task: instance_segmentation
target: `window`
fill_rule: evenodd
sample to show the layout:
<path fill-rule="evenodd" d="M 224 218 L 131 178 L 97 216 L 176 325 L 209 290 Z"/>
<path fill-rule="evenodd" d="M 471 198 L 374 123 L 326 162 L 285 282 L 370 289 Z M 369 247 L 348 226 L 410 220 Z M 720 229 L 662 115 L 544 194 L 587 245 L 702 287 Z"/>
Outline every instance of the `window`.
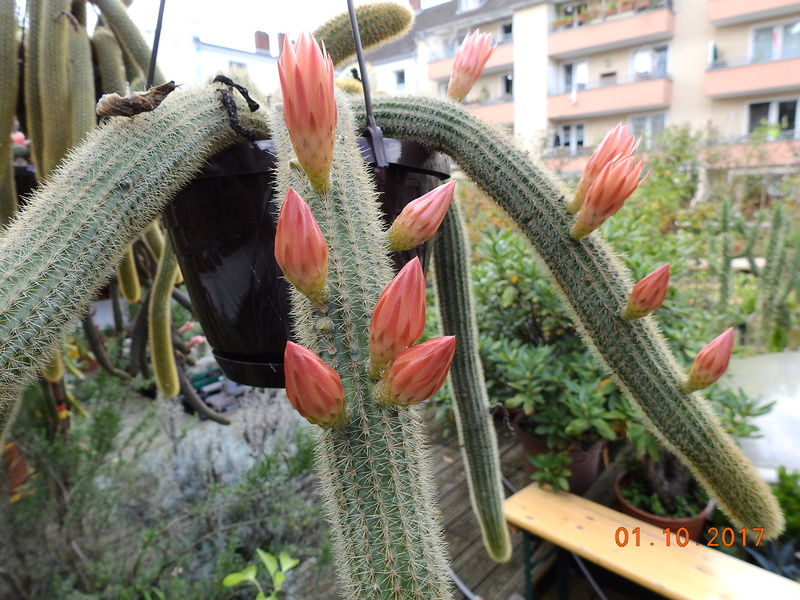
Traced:
<path fill-rule="evenodd" d="M 459 11 L 466 11 L 473 10 L 479 8 L 480 4 L 481 4 L 481 0 L 459 0 Z"/>
<path fill-rule="evenodd" d="M 643 137 L 645 140 L 645 148 L 652 148 L 653 139 L 657 137 L 665 127 L 665 113 L 657 113 L 646 115 L 640 115 L 630 118 L 629 123 L 629 129 L 631 133 L 637 137 Z"/>
<path fill-rule="evenodd" d="M 616 71 L 612 72 L 600 73 L 599 83 L 600 87 L 604 87 L 618 84 L 617 83 L 617 72 Z"/>
<path fill-rule="evenodd" d="M 513 73 L 509 73 L 501 76 L 501 96 L 509 96 L 513 95 Z"/>
<path fill-rule="evenodd" d="M 499 42 L 502 43 L 511 42 L 513 39 L 513 25 L 509 22 L 500 25 L 500 38 Z"/>
<path fill-rule="evenodd" d="M 796 137 L 796 130 L 798 99 L 790 99 L 752 103 L 748 104 L 748 133 L 752 133 L 762 127 L 766 127 L 767 139 L 792 138 Z"/>
<path fill-rule="evenodd" d="M 563 64 L 561 69 L 563 88 L 563 93 L 568 93 L 574 89 L 582 90 L 586 88 L 588 81 L 588 64 L 585 60 L 572 63 Z"/>
<path fill-rule="evenodd" d="M 405 89 L 405 70 L 398 70 L 394 72 L 395 80 L 395 86 L 397 91 L 401 91 Z"/>
<path fill-rule="evenodd" d="M 752 42 L 750 60 L 754 62 L 800 57 L 800 21 L 792 22 L 764 27 L 760 27 L 752 29 Z"/>
<path fill-rule="evenodd" d="M 654 78 L 663 78 L 667 76 L 668 50 L 668 46 L 661 46 L 657 47 L 652 47 L 642 48 L 634 52 L 632 69 L 635 75 L 635 80 Z"/>
<path fill-rule="evenodd" d="M 584 123 L 566 124 L 560 126 L 556 131 L 554 138 L 554 147 L 563 147 L 568 148 L 570 154 L 577 154 L 584 145 Z"/>
<path fill-rule="evenodd" d="M 229 68 L 232 69 L 237 69 L 246 71 L 247 69 L 247 64 L 242 62 L 233 61 L 229 61 Z"/>

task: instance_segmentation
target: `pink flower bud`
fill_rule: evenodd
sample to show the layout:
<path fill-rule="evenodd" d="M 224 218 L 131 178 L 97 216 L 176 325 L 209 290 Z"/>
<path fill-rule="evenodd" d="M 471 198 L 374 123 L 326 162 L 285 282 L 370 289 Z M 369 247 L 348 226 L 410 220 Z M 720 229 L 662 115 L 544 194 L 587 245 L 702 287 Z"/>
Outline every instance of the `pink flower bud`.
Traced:
<path fill-rule="evenodd" d="M 426 301 L 425 280 L 419 259 L 415 257 L 402 268 L 381 294 L 375 306 L 369 326 L 369 343 L 371 362 L 370 372 L 377 377 L 382 369 L 403 349 L 415 343 L 423 333 L 426 319 Z"/>
<path fill-rule="evenodd" d="M 446 379 L 455 352 L 456 340 L 453 335 L 433 339 L 416 346 L 405 349 L 391 362 L 384 376 L 383 381 L 376 386 L 376 398 L 379 403 L 406 406 L 417 404 L 429 398 L 440 389 Z"/>
<path fill-rule="evenodd" d="M 568 213 L 573 214 L 577 213 L 584 201 L 587 191 L 599 175 L 603 168 L 617 156 L 632 156 L 637 150 L 639 143 L 635 141 L 635 137 L 629 133 L 627 127 L 620 123 L 607 134 L 592 154 L 585 167 L 574 198 L 568 205 Z"/>
<path fill-rule="evenodd" d="M 571 232 L 572 237 L 576 239 L 582 238 L 601 226 L 607 219 L 618 211 L 626 200 L 641 183 L 640 177 L 644 161 L 637 163 L 632 155 L 626 156 L 617 156 L 602 169 L 600 174 L 588 190 L 585 200 L 577 216 L 577 220 Z"/>
<path fill-rule="evenodd" d="M 274 246 L 275 257 L 287 280 L 317 305 L 321 305 L 326 302 L 328 294 L 326 286 L 326 280 L 328 268 L 328 246 L 318 224 L 306 202 L 291 188 L 290 188 L 281 207 L 276 230 Z"/>
<path fill-rule="evenodd" d="M 27 142 L 26 138 L 24 133 L 20 131 L 16 131 L 11 133 L 11 139 L 13 143 L 18 145 L 25 146 Z"/>
<path fill-rule="evenodd" d="M 494 49 L 491 43 L 491 34 L 480 34 L 477 29 L 473 34 L 466 37 L 461 45 L 456 51 L 451 78 L 448 87 L 448 96 L 460 102 L 464 99 L 481 74 Z"/>
<path fill-rule="evenodd" d="M 395 220 L 387 233 L 390 250 L 395 251 L 409 250 L 433 237 L 445 216 L 453 198 L 456 181 L 451 181 L 440 186 L 407 204 Z"/>
<path fill-rule="evenodd" d="M 295 409 L 310 422 L 325 428 L 341 425 L 346 417 L 345 392 L 339 375 L 317 355 L 310 350 L 289 340 L 286 346 L 284 357 L 285 387 L 288 398 Z"/>
<path fill-rule="evenodd" d="M 338 115 L 334 96 L 333 65 L 331 59 L 310 33 L 304 31 L 294 45 L 287 41 L 284 45 L 278 64 L 283 100 L 283 115 L 298 161 L 306 173 L 315 191 L 322 193 L 328 189 Z"/>
<path fill-rule="evenodd" d="M 196 324 L 195 323 L 191 321 L 187 321 L 179 328 L 177 329 L 178 333 L 182 333 L 189 330 L 194 329 L 194 328 Z"/>
<path fill-rule="evenodd" d="M 734 343 L 734 328 L 730 328 L 713 340 L 703 349 L 697 355 L 691 367 L 688 379 L 684 384 L 684 389 L 687 393 L 706 388 L 717 381 L 727 370 Z"/>
<path fill-rule="evenodd" d="M 658 268 L 634 285 L 630 294 L 626 308 L 623 312 L 623 319 L 632 320 L 646 316 L 661 306 L 666 296 L 670 274 L 670 265 L 668 263 Z"/>

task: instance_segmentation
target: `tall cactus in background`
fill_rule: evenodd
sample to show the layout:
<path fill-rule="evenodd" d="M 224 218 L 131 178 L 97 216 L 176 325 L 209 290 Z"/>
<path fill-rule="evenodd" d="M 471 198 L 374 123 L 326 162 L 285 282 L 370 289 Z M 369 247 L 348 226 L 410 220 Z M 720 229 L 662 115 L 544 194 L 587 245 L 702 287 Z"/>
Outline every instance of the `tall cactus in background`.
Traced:
<path fill-rule="evenodd" d="M 0 0 L 0 87 L 3 91 L 0 95 L 0 231 L 17 209 L 16 189 L 14 184 L 13 157 L 13 150 L 9 134 L 15 113 L 18 83 L 18 68 L 17 61 L 19 41 L 17 35 L 19 25 L 16 15 L 16 0 Z"/>
<path fill-rule="evenodd" d="M 620 318 L 632 284 L 629 274 L 596 233 L 576 241 L 570 234 L 574 220 L 568 213 L 559 188 L 505 134 L 473 117 L 454 104 L 431 98 L 413 97 L 398 99 L 378 99 L 374 102 L 375 116 L 386 134 L 422 142 L 451 155 L 469 177 L 486 192 L 515 220 L 547 267 L 587 344 L 605 365 L 650 429 L 666 447 L 679 456 L 737 526 L 764 527 L 767 537 L 776 537 L 783 529 L 783 517 L 774 497 L 751 463 L 720 426 L 716 417 L 702 398 L 681 391 L 686 375 L 682 372 L 655 323 L 648 317 L 630 322 Z"/>
<path fill-rule="evenodd" d="M 721 312 L 727 310 L 730 298 L 732 283 L 732 236 L 730 224 L 731 218 L 731 200 L 726 194 L 721 200 L 720 207 L 720 234 L 721 240 L 719 272 L 719 280 L 720 284 L 718 308 Z"/>

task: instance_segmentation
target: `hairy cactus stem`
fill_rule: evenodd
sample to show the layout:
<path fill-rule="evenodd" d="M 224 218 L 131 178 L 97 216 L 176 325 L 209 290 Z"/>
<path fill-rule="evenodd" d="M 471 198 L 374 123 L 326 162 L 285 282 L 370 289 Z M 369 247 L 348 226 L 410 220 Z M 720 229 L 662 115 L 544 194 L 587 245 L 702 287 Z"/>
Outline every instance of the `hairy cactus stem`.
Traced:
<path fill-rule="evenodd" d="M 355 142 L 354 120 L 342 95 L 338 103 L 340 111 L 329 190 L 321 194 L 315 193 L 304 173 L 291 168 L 292 147 L 277 105 L 273 112 L 272 127 L 278 153 L 277 197 L 282 198 L 291 186 L 308 202 L 329 246 L 328 286 L 331 294 L 325 311 L 312 305 L 310 301 L 293 289 L 292 300 L 298 341 L 319 354 L 324 361 L 338 372 L 345 390 L 350 419 L 345 427 L 320 430 L 317 453 L 335 547 L 343 598 L 450 599 L 445 550 L 442 540 L 422 424 L 418 408 L 379 407 L 373 398 L 374 381 L 366 372 L 369 356 L 367 331 L 371 313 L 379 295 L 392 278 L 373 186 Z"/>
<path fill-rule="evenodd" d="M 375 118 L 386 135 L 420 142 L 451 155 L 465 172 L 515 220 L 545 264 L 585 340 L 613 376 L 646 425 L 663 444 L 677 454 L 737 526 L 765 528 L 764 537 L 773 538 L 780 534 L 784 523 L 778 503 L 765 482 L 732 439 L 722 429 L 714 413 L 701 397 L 684 393 L 679 387 L 684 376 L 654 321 L 649 318 L 626 322 L 619 316 L 632 282 L 630 274 L 596 233 L 577 242 L 568 236 L 573 220 L 565 213 L 560 190 L 505 133 L 484 123 L 453 103 L 423 96 L 397 98 L 379 98 L 374 101 Z"/>
<path fill-rule="evenodd" d="M 216 87 L 208 86 L 179 90 L 169 96 L 156 111 L 133 118 L 115 118 L 90 133 L 53 174 L 50 182 L 32 195 L 29 206 L 0 237 L 0 278 L 4 282 L 0 294 L 0 353 L 0 439 L 6 431 L 10 413 L 25 385 L 47 361 L 47 352 L 82 315 L 128 247 L 177 191 L 182 188 L 212 155 L 240 139 L 229 127 L 228 115 L 220 105 Z M 268 127 L 262 112 L 250 113 L 243 107 L 239 110 L 243 125 L 257 129 L 263 138 L 268 136 Z"/>

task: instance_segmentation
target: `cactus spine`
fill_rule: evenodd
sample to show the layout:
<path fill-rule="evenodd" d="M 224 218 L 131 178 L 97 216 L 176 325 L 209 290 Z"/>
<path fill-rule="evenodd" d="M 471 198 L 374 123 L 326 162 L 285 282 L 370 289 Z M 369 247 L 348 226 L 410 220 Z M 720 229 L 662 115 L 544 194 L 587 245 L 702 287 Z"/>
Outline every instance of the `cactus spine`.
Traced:
<path fill-rule="evenodd" d="M 500 467 L 495 430 L 488 417 L 489 401 L 479 354 L 477 325 L 474 312 L 469 263 L 469 246 L 457 203 L 453 201 L 436 238 L 434 252 L 437 298 L 443 334 L 456 336 L 457 341 L 455 357 L 451 366 L 450 382 L 455 418 L 474 512 L 481 528 L 484 544 L 491 557 L 500 562 L 506 562 L 511 556 L 511 543 L 502 508 L 503 500 Z"/>
<path fill-rule="evenodd" d="M 783 518 L 775 498 L 753 466 L 729 436 L 725 434 L 711 410 L 699 396 L 685 394 L 679 389 L 683 374 L 652 318 L 624 322 L 619 316 L 632 282 L 629 274 L 596 234 L 576 242 L 568 236 L 572 223 L 558 189 L 505 134 L 475 118 L 456 105 L 428 97 L 375 100 L 375 117 L 386 135 L 423 142 L 451 155 L 466 173 L 514 219 L 543 260 L 589 346 L 610 371 L 651 432 L 683 461 L 737 526 L 764 527 L 766 538 L 775 538 L 783 529 Z"/>
<path fill-rule="evenodd" d="M 85 141 L 71 152 L 70 159 L 52 174 L 51 181 L 32 196 L 29 208 L 0 236 L 0 312 L 5 317 L 0 320 L 0 440 L 5 434 L 11 412 L 24 386 L 47 361 L 49 350 L 80 317 L 127 248 L 169 200 L 212 155 L 240 138 L 229 127 L 228 116 L 220 105 L 216 89 L 208 86 L 189 90 L 179 90 L 170 95 L 156 111 L 130 118 L 115 118 L 91 132 Z M 249 113 L 243 103 L 239 109 L 242 124 L 266 135 L 269 128 L 261 112 Z"/>
<path fill-rule="evenodd" d="M 9 135 L 16 108 L 18 80 L 18 44 L 17 33 L 19 25 L 16 15 L 16 0 L 0 0 L 0 90 L 4 90 L 0 95 L 0 143 L 0 231 L 17 210 L 16 192 L 14 183 L 13 156 L 12 144 Z"/>
<path fill-rule="evenodd" d="M 419 408 L 379 407 L 372 397 L 373 379 L 366 373 L 369 357 L 367 330 L 371 311 L 391 275 L 379 213 L 372 186 L 357 148 L 350 110 L 339 100 L 339 120 L 330 187 L 326 193 L 316 194 L 304 175 L 289 167 L 294 154 L 278 106 L 273 115 L 273 133 L 278 151 L 277 196 L 283 198 L 290 185 L 307 201 L 329 245 L 328 287 L 331 292 L 326 310 L 315 307 L 294 289 L 293 300 L 298 341 L 319 354 L 325 362 L 338 371 L 346 392 L 349 420 L 347 426 L 319 431 L 318 458 L 337 553 L 343 598 L 450 599 L 445 551 L 435 510 L 434 491 Z"/>
<path fill-rule="evenodd" d="M 363 49 L 368 50 L 402 36 L 408 32 L 413 22 L 413 14 L 408 7 L 392 2 L 381 2 L 356 6 L 355 10 Z M 349 15 L 346 11 L 314 30 L 313 35 L 318 40 L 323 40 L 327 51 L 336 67 L 340 66 L 347 60 L 356 55 Z"/>

